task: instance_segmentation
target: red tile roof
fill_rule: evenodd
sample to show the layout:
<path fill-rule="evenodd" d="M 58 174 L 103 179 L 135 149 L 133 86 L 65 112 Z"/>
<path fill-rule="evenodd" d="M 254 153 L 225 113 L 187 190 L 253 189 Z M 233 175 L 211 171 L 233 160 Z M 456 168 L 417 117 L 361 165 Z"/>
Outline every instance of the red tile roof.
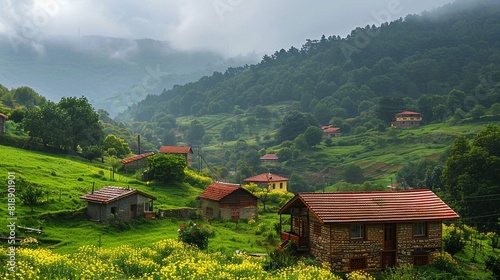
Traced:
<path fill-rule="evenodd" d="M 396 116 L 401 115 L 421 115 L 421 113 L 410 111 L 406 111 L 402 112 L 395 114 Z"/>
<path fill-rule="evenodd" d="M 279 160 L 279 157 L 275 154 L 267 154 L 261 157 L 259 158 L 262 160 Z"/>
<path fill-rule="evenodd" d="M 340 131 L 340 128 L 329 127 L 325 129 L 323 129 L 323 133 L 335 133 Z"/>
<path fill-rule="evenodd" d="M 102 204 L 108 204 L 112 202 L 120 199 L 137 193 L 154 200 L 157 200 L 154 196 L 141 192 L 135 189 L 117 187 L 113 186 L 107 186 L 92 193 L 87 194 L 80 197 L 80 198 L 89 202 L 97 203 Z"/>
<path fill-rule="evenodd" d="M 241 187 L 241 185 L 221 182 L 214 182 L 206 188 L 204 192 L 198 197 L 202 198 L 217 201 L 219 201 L 230 194 L 237 190 L 243 190 L 247 192 L 249 192 L 247 190 Z"/>
<path fill-rule="evenodd" d="M 122 164 L 126 164 L 132 162 L 148 157 L 154 155 L 154 152 L 148 152 L 143 154 L 137 155 L 123 159 L 121 161 Z"/>
<path fill-rule="evenodd" d="M 378 222 L 446 220 L 459 218 L 458 214 L 455 212 L 430 190 L 426 189 L 416 189 L 418 190 L 402 191 L 355 192 L 320 193 L 299 193 L 284 206 L 279 210 L 279 214 L 290 214 L 290 208 L 306 206 L 321 222 L 326 223 Z"/>
<path fill-rule="evenodd" d="M 261 174 L 244 179 L 244 182 L 255 182 L 262 183 L 273 182 L 288 181 L 289 179 L 285 177 L 279 176 L 281 175 L 267 173 L 263 173 Z M 270 174 L 271 176 L 268 175 Z"/>
<path fill-rule="evenodd" d="M 161 153 L 180 154 L 184 154 L 193 153 L 193 152 L 190 146 L 162 146 L 159 151 Z"/>

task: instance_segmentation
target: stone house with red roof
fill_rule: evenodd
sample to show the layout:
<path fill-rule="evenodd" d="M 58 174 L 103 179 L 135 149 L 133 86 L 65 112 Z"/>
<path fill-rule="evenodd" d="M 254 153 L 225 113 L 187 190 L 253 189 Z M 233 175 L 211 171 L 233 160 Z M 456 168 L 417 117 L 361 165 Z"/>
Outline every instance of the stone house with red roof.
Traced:
<path fill-rule="evenodd" d="M 219 182 L 214 182 L 206 188 L 204 192 L 199 196 L 202 215 L 205 220 L 223 219 L 232 220 L 247 219 L 258 216 L 257 197 L 247 190 L 243 188 L 238 184 L 234 184 Z"/>
<path fill-rule="evenodd" d="M 132 170 L 146 169 L 148 166 L 147 158 L 154 155 L 154 152 L 143 153 L 145 154 L 136 155 L 120 160 L 126 172 Z"/>
<path fill-rule="evenodd" d="M 288 184 L 289 179 L 285 177 L 275 174 L 273 174 L 269 172 L 270 173 L 264 173 L 244 179 L 244 182 L 248 184 L 253 183 L 260 187 L 265 188 L 267 187 L 269 191 L 280 191 L 287 192 Z"/>
<path fill-rule="evenodd" d="M 0 134 L 1 134 L 5 133 L 6 129 L 6 121 L 8 120 L 8 116 L 4 114 L 0 113 Z"/>
<path fill-rule="evenodd" d="M 409 111 L 406 111 L 395 114 L 395 117 L 396 121 L 391 123 L 391 126 L 399 128 L 410 128 L 418 126 L 420 126 L 420 122 L 422 121 L 422 114 L 420 113 Z"/>
<path fill-rule="evenodd" d="M 192 166 L 192 158 L 193 152 L 190 146 L 163 146 L 159 149 L 159 153 L 168 154 L 179 154 L 184 156 L 186 160 L 186 164 L 189 168 L 190 167 Z"/>
<path fill-rule="evenodd" d="M 426 189 L 405 191 L 349 192 L 323 193 L 298 193 L 279 210 L 280 220 L 281 243 L 280 249 L 295 241 L 298 251 L 308 253 L 324 262 L 330 263 L 332 269 L 337 271 L 368 270 L 377 270 L 405 263 L 409 263 L 416 266 L 430 263 L 435 255 L 442 251 L 442 221 L 460 218 L 455 212 L 430 190 Z"/>
<path fill-rule="evenodd" d="M 121 220 L 119 221 L 135 219 L 142 216 L 148 218 L 154 217 L 153 206 L 153 201 L 157 199 L 155 197 L 135 189 L 117 187 L 113 186 L 107 186 L 97 191 L 92 191 L 92 192 L 82 196 L 80 198 L 88 202 L 87 209 L 87 214 L 91 220 L 106 223 L 112 220 Z"/>

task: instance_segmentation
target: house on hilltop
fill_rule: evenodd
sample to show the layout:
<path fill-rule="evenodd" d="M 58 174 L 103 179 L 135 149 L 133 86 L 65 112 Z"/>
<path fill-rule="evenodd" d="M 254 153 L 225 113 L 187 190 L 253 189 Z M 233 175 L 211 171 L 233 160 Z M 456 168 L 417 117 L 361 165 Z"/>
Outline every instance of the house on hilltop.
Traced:
<path fill-rule="evenodd" d="M 262 164 L 273 165 L 275 165 L 279 163 L 279 157 L 275 154 L 267 154 L 261 157 L 260 158 Z"/>
<path fill-rule="evenodd" d="M 250 183 L 254 183 L 260 187 L 264 188 L 268 188 L 269 191 L 280 191 L 287 192 L 287 187 L 289 179 L 276 174 L 273 174 L 269 172 L 270 173 L 264 173 L 244 179 L 244 182 L 249 184 Z"/>
<path fill-rule="evenodd" d="M 284 248 L 293 240 L 297 245 L 298 250 L 308 253 L 324 262 L 330 263 L 332 269 L 337 271 L 368 270 L 377 270 L 397 265 L 401 263 L 408 263 L 416 266 L 428 264 L 442 249 L 442 221 L 460 218 L 455 212 L 430 190 L 426 189 L 405 191 L 347 192 L 325 193 L 298 193 L 279 210 L 280 220 L 281 243 L 280 248 Z"/>
<path fill-rule="evenodd" d="M 410 128 L 418 126 L 420 126 L 420 122 L 422 121 L 422 114 L 420 113 L 409 111 L 406 111 L 395 114 L 395 117 L 396 121 L 391 123 L 391 126 L 399 128 Z"/>
<path fill-rule="evenodd" d="M 117 187 L 113 186 L 107 186 L 97 191 L 81 196 L 80 198 L 88 202 L 87 209 L 87 213 L 91 220 L 107 223 L 109 219 L 122 220 L 128 220 L 135 219 L 142 216 L 148 218 L 154 217 L 153 206 L 153 200 L 157 200 L 155 197 L 135 189 Z"/>
<path fill-rule="evenodd" d="M 159 153 L 168 154 L 179 154 L 184 156 L 186 160 L 186 165 L 191 168 L 192 162 L 192 156 L 193 152 L 190 146 L 162 146 L 159 151 Z"/>
<path fill-rule="evenodd" d="M 258 216 L 257 197 L 247 190 L 243 188 L 238 184 L 234 184 L 219 182 L 214 182 L 206 188 L 204 192 L 199 196 L 201 207 L 202 215 L 206 220 L 221 219 L 232 220 L 247 219 Z"/>
<path fill-rule="evenodd" d="M 8 116 L 4 114 L 0 113 L 0 134 L 4 134 L 6 131 L 6 121 L 8 120 Z"/>
<path fill-rule="evenodd" d="M 145 154 L 136 155 L 120 160 L 126 172 L 130 170 L 146 169 L 148 165 L 147 158 L 154 155 L 154 152 L 143 153 Z"/>
<path fill-rule="evenodd" d="M 343 133 L 340 132 L 340 128 L 338 127 L 332 127 L 332 125 L 326 125 L 328 126 L 323 126 L 321 127 L 323 134 L 324 138 L 339 137 L 343 136 Z"/>

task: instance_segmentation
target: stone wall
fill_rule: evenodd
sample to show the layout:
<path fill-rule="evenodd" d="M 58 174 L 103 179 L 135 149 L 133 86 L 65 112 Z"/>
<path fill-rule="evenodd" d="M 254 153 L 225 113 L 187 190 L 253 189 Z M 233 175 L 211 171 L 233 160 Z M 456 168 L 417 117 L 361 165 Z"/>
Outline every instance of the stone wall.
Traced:
<path fill-rule="evenodd" d="M 310 217 L 309 229 L 310 243 L 310 253 L 322 261 L 331 263 L 332 269 L 339 271 L 350 271 L 351 259 L 364 259 L 366 262 L 366 270 L 376 270 L 381 269 L 382 263 L 382 254 L 384 251 L 384 224 L 365 224 L 365 238 L 361 240 L 350 239 L 350 224 L 322 224 L 314 218 Z M 427 235 L 423 237 L 414 237 L 413 232 L 413 223 L 398 223 L 396 228 L 397 246 L 396 254 L 395 258 L 399 264 L 404 263 L 414 264 L 414 256 L 428 256 L 429 262 L 441 250 L 442 242 L 441 232 L 442 228 L 441 222 L 427 222 Z M 294 219 L 297 223 L 294 223 L 293 230 L 298 231 L 298 220 Z"/>

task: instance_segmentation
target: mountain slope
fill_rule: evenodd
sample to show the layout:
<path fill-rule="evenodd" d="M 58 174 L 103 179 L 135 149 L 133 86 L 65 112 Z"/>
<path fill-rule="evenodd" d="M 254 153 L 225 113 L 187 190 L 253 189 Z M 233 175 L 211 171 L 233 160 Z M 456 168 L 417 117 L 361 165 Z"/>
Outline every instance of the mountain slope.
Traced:
<path fill-rule="evenodd" d="M 149 96 L 119 116 L 125 120 L 147 121 L 158 112 L 170 113 L 176 116 L 197 115 L 231 112 L 234 105 L 244 109 L 259 105 L 268 105 L 286 101 L 300 102 L 298 109 L 312 113 L 319 103 L 330 107 L 329 118 L 318 120 L 325 124 L 334 116 L 345 118 L 360 116 L 372 106 L 358 107 L 363 100 L 377 105 L 381 97 L 412 98 L 412 102 L 405 101 L 394 106 L 393 110 L 411 109 L 425 111 L 429 121 L 433 120 L 431 108 L 442 101 L 436 101 L 425 108 L 418 108 L 416 101 L 425 94 L 445 96 L 455 87 L 470 94 L 480 86 L 492 89 L 498 80 L 500 69 L 499 35 L 500 31 L 500 2 L 491 0 L 471 1 L 462 0 L 422 15 L 411 15 L 379 27 L 371 26 L 355 29 L 346 39 L 335 36 L 323 37 L 318 40 L 308 40 L 300 50 L 293 47 L 287 51 L 283 49 L 263 58 L 261 62 L 255 65 L 227 69 L 224 73 L 215 73 L 196 82 L 176 87 L 157 96 Z M 491 102 L 497 102 L 498 97 L 490 96 L 477 102 L 486 105 Z M 451 108 L 452 115 L 457 108 Z"/>
<path fill-rule="evenodd" d="M 175 84 L 183 84 L 233 65 L 239 65 L 256 61 L 251 56 L 227 59 L 218 54 L 206 51 L 188 52 L 174 49 L 169 43 L 147 39 L 133 40 L 95 36 L 88 36 L 80 38 L 60 37 L 49 37 L 41 41 L 18 45 L 11 45 L 8 38 L 0 38 L 0 83 L 7 87 L 30 86 L 48 98 L 57 102 L 61 96 L 78 96 L 85 95 L 96 107 L 105 109 L 113 115 L 150 94 L 159 94 L 164 88 L 169 89 Z"/>

